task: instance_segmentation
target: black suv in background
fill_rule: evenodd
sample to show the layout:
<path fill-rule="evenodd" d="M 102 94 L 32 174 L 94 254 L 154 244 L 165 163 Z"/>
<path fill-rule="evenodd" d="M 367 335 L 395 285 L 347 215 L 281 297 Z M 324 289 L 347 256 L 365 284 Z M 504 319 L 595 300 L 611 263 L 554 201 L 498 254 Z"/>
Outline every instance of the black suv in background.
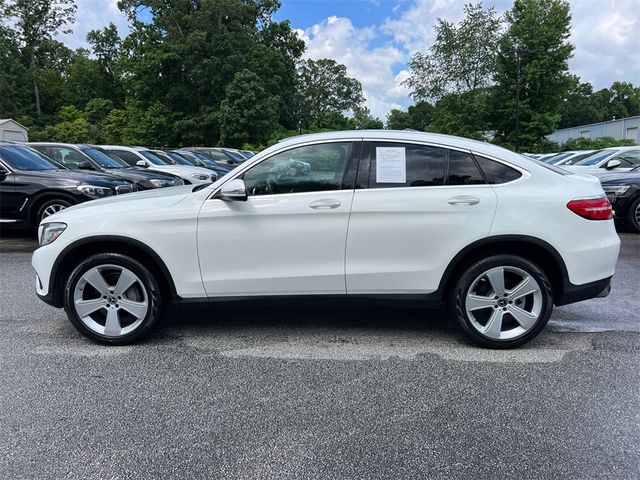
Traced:
<path fill-rule="evenodd" d="M 136 184 L 115 178 L 109 175 L 95 172 L 73 171 L 63 167 L 39 152 L 24 145 L 0 143 L 0 223 L 6 225 L 36 227 L 42 219 L 72 205 L 89 200 L 138 191 Z"/>
<path fill-rule="evenodd" d="M 74 145 L 59 143 L 30 143 L 29 146 L 52 158 L 59 163 L 68 168 L 74 170 L 97 171 L 109 174 L 120 179 L 136 183 L 141 190 L 173 186 L 185 184 L 181 178 L 171 174 L 133 168 L 117 156 L 99 147 L 85 144 Z"/>
<path fill-rule="evenodd" d="M 624 224 L 628 230 L 636 233 L 640 233 L 640 166 L 624 173 L 603 175 L 599 178 L 602 186 L 610 201 L 614 210 L 615 220 Z"/>

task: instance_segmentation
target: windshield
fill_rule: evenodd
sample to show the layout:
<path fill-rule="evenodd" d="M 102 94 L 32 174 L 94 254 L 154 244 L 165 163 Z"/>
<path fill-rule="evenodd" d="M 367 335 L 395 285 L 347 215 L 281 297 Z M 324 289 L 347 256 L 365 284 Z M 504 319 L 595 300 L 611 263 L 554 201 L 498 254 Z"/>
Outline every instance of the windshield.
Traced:
<path fill-rule="evenodd" d="M 182 165 L 193 166 L 193 163 L 190 162 L 185 158 L 180 155 L 173 152 L 165 152 L 165 154 L 171 158 L 175 163 Z"/>
<path fill-rule="evenodd" d="M 585 152 L 587 153 L 578 154 L 575 156 L 566 160 L 563 164 L 564 165 L 572 165 L 576 164 L 582 160 L 593 155 L 595 153 L 593 152 Z"/>
<path fill-rule="evenodd" d="M 572 153 L 574 152 L 566 152 L 558 154 L 557 154 L 550 157 L 544 159 L 543 161 L 547 163 L 554 164 L 574 154 Z"/>
<path fill-rule="evenodd" d="M 247 159 L 246 158 L 239 154 L 235 152 L 229 150 L 223 149 L 223 153 L 233 160 L 235 160 L 238 162 L 243 162 Z"/>
<path fill-rule="evenodd" d="M 103 168 L 108 169 L 129 168 L 128 164 L 116 156 L 105 151 L 94 148 L 86 148 L 82 149 L 83 154 L 84 153 L 96 162 Z"/>
<path fill-rule="evenodd" d="M 576 163 L 575 165 L 582 166 L 589 166 L 594 165 L 605 159 L 610 156 L 619 152 L 621 150 L 615 149 L 610 150 L 603 150 L 594 153 L 590 156 Z"/>
<path fill-rule="evenodd" d="M 140 155 L 141 154 L 153 164 L 158 165 L 166 165 L 169 164 L 161 159 L 161 158 L 149 151 L 143 150 L 139 150 Z"/>
<path fill-rule="evenodd" d="M 17 170 L 30 171 L 34 171 L 57 170 L 61 169 L 58 165 L 51 160 L 40 153 L 28 147 L 10 145 L 12 146 L 0 146 L 0 157 L 4 160 L 13 168 Z"/>
<path fill-rule="evenodd" d="M 201 153 L 197 152 L 190 152 L 190 153 L 203 163 L 208 166 L 216 166 L 215 162 L 205 155 Z M 222 156 L 224 161 L 226 161 L 226 160 L 222 154 Z"/>

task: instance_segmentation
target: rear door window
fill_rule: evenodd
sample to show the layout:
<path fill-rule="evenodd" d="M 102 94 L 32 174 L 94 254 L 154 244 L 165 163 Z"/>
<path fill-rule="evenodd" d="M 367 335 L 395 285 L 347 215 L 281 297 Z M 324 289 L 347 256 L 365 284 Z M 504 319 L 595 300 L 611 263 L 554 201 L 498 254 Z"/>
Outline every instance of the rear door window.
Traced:
<path fill-rule="evenodd" d="M 372 143 L 370 162 L 369 188 L 423 187 L 444 185 L 445 175 L 445 169 L 447 150 L 439 147 L 400 143 L 382 142 Z"/>
<path fill-rule="evenodd" d="M 447 185 L 471 185 L 486 184 L 483 176 L 472 156 L 468 153 L 453 150 L 449 150 L 449 157 L 447 181 Z"/>

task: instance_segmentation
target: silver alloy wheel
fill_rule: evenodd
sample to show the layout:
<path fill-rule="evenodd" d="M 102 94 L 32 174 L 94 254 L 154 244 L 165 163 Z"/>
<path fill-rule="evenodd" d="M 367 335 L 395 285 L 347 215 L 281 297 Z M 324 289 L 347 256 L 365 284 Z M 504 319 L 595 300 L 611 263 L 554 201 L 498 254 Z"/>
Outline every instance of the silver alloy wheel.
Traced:
<path fill-rule="evenodd" d="M 511 266 L 501 266 L 487 270 L 475 279 L 468 290 L 465 300 L 465 310 L 471 324 L 479 333 L 493 340 L 506 340 L 521 336 L 535 326 L 541 314 L 543 302 L 543 298 L 540 286 L 532 276 L 522 269 Z"/>
<path fill-rule="evenodd" d="M 43 210 L 41 218 L 42 219 L 59 212 L 64 209 L 67 208 L 66 205 L 58 204 L 55 203 L 48 206 Z"/>
<path fill-rule="evenodd" d="M 74 292 L 74 307 L 78 316 L 85 325 L 94 332 L 109 337 L 118 337 L 126 335 L 132 332 L 141 325 L 147 314 L 149 305 L 147 290 L 138 276 L 126 268 L 116 265 L 101 265 L 92 268 L 85 272 L 76 284 Z"/>
<path fill-rule="evenodd" d="M 640 226 L 640 203 L 637 204 L 639 205 L 637 205 L 634 213 L 636 224 Z"/>

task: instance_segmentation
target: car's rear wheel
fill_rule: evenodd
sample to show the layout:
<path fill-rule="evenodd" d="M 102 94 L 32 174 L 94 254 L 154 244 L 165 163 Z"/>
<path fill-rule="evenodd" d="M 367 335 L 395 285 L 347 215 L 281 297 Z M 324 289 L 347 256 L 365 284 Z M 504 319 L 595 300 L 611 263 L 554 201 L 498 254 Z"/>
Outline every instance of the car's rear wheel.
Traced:
<path fill-rule="evenodd" d="M 640 197 L 638 197 L 632 204 L 627 214 L 627 219 L 626 224 L 629 230 L 635 233 L 640 233 Z"/>
<path fill-rule="evenodd" d="M 73 204 L 69 200 L 63 199 L 53 199 L 45 201 L 42 205 L 40 205 L 36 213 L 37 224 L 39 225 L 42 220 L 71 206 Z"/>
<path fill-rule="evenodd" d="M 140 263 L 130 257 L 113 253 L 91 256 L 80 264 L 72 273 L 67 282 L 65 290 L 64 306 L 71 323 L 85 336 L 97 342 L 112 345 L 121 345 L 133 343 L 143 338 L 158 324 L 161 312 L 161 291 L 157 282 L 152 273 Z"/>
<path fill-rule="evenodd" d="M 495 255 L 473 263 L 459 276 L 450 301 L 451 312 L 466 335 L 476 342 L 488 347 L 499 348 L 511 348 L 524 344 L 533 338 L 544 328 L 551 314 L 553 303 L 550 283 L 545 273 L 534 263 L 524 258 L 511 255 Z"/>

